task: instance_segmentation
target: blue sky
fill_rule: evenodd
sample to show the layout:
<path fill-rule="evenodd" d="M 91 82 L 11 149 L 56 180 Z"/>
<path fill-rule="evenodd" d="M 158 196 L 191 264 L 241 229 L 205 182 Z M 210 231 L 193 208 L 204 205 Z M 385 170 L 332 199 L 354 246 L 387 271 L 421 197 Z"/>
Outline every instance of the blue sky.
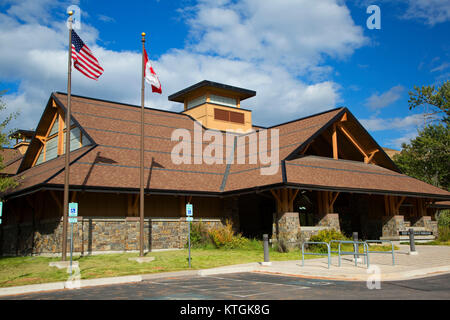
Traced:
<path fill-rule="evenodd" d="M 182 106 L 168 101 L 167 96 L 199 81 L 206 79 L 255 90 L 258 96 L 243 102 L 242 106 L 253 110 L 254 124 L 272 125 L 340 106 L 348 107 L 382 146 L 396 148 L 417 134 L 417 128 L 422 124 L 421 109 L 410 111 L 408 107 L 408 92 L 416 85 L 439 85 L 450 78 L 450 0 L 383 0 L 379 1 L 307 0 L 235 0 L 127 1 L 82 0 L 73 2 L 62 0 L 0 0 L 0 89 L 10 89 L 4 97 L 10 111 L 21 111 L 21 116 L 11 125 L 25 129 L 35 128 L 51 91 L 67 91 L 67 31 L 65 24 L 67 7 L 72 4 L 81 8 L 81 28 L 77 32 L 95 54 L 105 70 L 98 82 L 86 78 L 74 70 L 72 93 L 134 104 L 140 102 L 140 33 L 144 31 L 149 35 L 146 48 L 162 84 L 163 95 L 156 95 L 147 90 L 146 106 L 180 111 Z M 366 22 L 370 15 L 365 11 L 372 3 L 381 9 L 381 29 L 367 29 Z"/>

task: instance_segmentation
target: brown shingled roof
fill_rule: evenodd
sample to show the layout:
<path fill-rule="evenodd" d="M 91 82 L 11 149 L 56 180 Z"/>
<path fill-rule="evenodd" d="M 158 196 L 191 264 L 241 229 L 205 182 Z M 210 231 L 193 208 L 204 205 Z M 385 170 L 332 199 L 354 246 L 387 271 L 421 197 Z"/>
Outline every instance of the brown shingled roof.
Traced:
<path fill-rule="evenodd" d="M 174 129 L 185 129 L 193 133 L 195 120 L 186 114 L 145 108 L 145 186 L 147 191 L 156 192 L 199 193 L 215 195 L 237 193 L 250 189 L 287 184 L 302 186 L 314 186 L 318 188 L 352 189 L 367 192 L 394 192 L 408 194 L 426 194 L 442 199 L 450 199 L 450 193 L 390 170 L 374 165 L 368 165 L 358 162 L 332 159 L 309 156 L 291 160 L 306 144 L 348 110 L 344 108 L 339 108 L 269 128 L 267 129 L 279 129 L 280 143 L 280 163 L 278 172 L 274 175 L 260 175 L 261 163 L 247 164 L 227 164 L 225 160 L 233 148 L 229 146 L 223 156 L 224 160 L 222 164 L 188 164 L 176 165 L 171 160 L 171 151 L 178 141 L 171 141 L 171 135 Z M 72 96 L 72 118 L 92 141 L 92 145 L 86 146 L 71 153 L 70 180 L 71 188 L 81 190 L 121 190 L 127 192 L 136 192 L 139 187 L 140 119 L 140 107 L 118 103 L 76 96 Z M 20 169 L 19 179 L 21 183 L 10 195 L 17 195 L 24 191 L 42 187 L 61 188 L 64 182 L 64 157 L 62 156 L 30 168 L 31 158 L 37 154 L 37 142 L 32 141 Z M 64 110 L 67 96 L 61 93 L 54 93 L 51 98 Z M 36 132 L 49 121 L 42 118 Z M 203 142 L 204 149 L 210 142 Z M 48 103 L 45 113 L 50 108 Z"/>
<path fill-rule="evenodd" d="M 23 157 L 19 150 L 10 148 L 5 148 L 0 151 L 0 155 L 2 156 L 4 169 L 0 171 L 0 174 L 9 175 L 15 175 L 17 172 L 21 161 Z"/>

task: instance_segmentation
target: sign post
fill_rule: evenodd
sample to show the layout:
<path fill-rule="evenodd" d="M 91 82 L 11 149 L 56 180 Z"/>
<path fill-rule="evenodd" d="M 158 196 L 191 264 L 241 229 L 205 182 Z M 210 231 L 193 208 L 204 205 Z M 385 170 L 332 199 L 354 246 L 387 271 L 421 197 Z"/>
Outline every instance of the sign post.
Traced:
<path fill-rule="evenodd" d="M 188 246 L 189 254 L 188 258 L 189 268 L 191 268 L 191 250 L 190 231 L 190 224 L 193 220 L 193 205 L 189 203 L 187 204 L 186 205 L 186 220 L 188 223 Z"/>
<path fill-rule="evenodd" d="M 78 219 L 77 220 L 78 212 L 78 203 L 69 203 L 69 222 L 71 225 L 71 237 L 70 260 L 70 274 L 72 274 L 72 268 L 73 250 L 73 224 L 76 223 L 77 223 Z"/>

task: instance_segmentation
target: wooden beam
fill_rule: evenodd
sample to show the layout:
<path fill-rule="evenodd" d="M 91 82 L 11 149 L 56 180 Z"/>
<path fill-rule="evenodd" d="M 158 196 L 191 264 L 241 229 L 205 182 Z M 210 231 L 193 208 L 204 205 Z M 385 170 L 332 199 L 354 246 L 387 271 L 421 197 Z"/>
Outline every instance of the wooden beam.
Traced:
<path fill-rule="evenodd" d="M 339 121 L 342 122 L 348 121 L 347 114 L 348 113 L 344 113 L 344 114 Z"/>
<path fill-rule="evenodd" d="M 374 156 L 379 150 L 377 149 L 369 153 L 369 156 L 367 156 L 364 158 L 364 162 L 366 163 L 370 163 L 372 160 Z"/>
<path fill-rule="evenodd" d="M 358 150 L 364 157 L 368 157 L 367 153 L 364 150 L 358 143 L 356 139 L 351 134 L 342 124 L 338 124 L 338 126 L 343 133 Z"/>
<path fill-rule="evenodd" d="M 306 152 L 309 148 L 312 142 L 308 143 L 307 145 L 300 154 L 302 154 L 302 155 L 306 153 Z"/>
<path fill-rule="evenodd" d="M 402 196 L 398 202 L 397 201 L 396 208 L 396 212 L 399 212 L 399 209 L 401 205 L 404 201 L 406 198 L 405 196 Z"/>
<path fill-rule="evenodd" d="M 336 124 L 333 124 L 332 141 L 333 157 L 334 159 L 338 159 L 338 150 L 337 133 Z"/>
<path fill-rule="evenodd" d="M 340 193 L 341 192 L 336 192 L 333 196 L 333 192 L 331 192 L 332 196 L 330 197 L 332 198 L 330 204 L 330 208 L 333 208 L 335 202 L 337 198 Z"/>
<path fill-rule="evenodd" d="M 44 144 L 45 144 L 46 140 L 46 138 L 44 136 L 36 135 L 35 136 L 38 140 Z"/>
<path fill-rule="evenodd" d="M 282 205 L 281 200 L 278 193 L 273 190 L 270 190 L 271 193 L 276 200 L 277 204 L 277 212 L 281 212 L 282 208 Z"/>

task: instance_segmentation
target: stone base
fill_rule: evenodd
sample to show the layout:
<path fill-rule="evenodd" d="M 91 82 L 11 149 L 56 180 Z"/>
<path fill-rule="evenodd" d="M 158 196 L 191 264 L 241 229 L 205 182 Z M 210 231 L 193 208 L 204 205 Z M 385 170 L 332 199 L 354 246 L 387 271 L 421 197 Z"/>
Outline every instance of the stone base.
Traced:
<path fill-rule="evenodd" d="M 283 240 L 285 245 L 290 248 L 298 247 L 298 237 L 300 233 L 300 227 L 299 212 L 285 212 L 280 214 L 279 212 L 277 222 L 278 228 L 278 232 L 277 237 L 278 241 Z"/>
<path fill-rule="evenodd" d="M 317 226 L 321 226 L 326 227 L 329 229 L 333 229 L 337 231 L 340 231 L 339 214 L 337 213 L 329 213 L 320 218 L 320 219 L 317 225 Z"/>

